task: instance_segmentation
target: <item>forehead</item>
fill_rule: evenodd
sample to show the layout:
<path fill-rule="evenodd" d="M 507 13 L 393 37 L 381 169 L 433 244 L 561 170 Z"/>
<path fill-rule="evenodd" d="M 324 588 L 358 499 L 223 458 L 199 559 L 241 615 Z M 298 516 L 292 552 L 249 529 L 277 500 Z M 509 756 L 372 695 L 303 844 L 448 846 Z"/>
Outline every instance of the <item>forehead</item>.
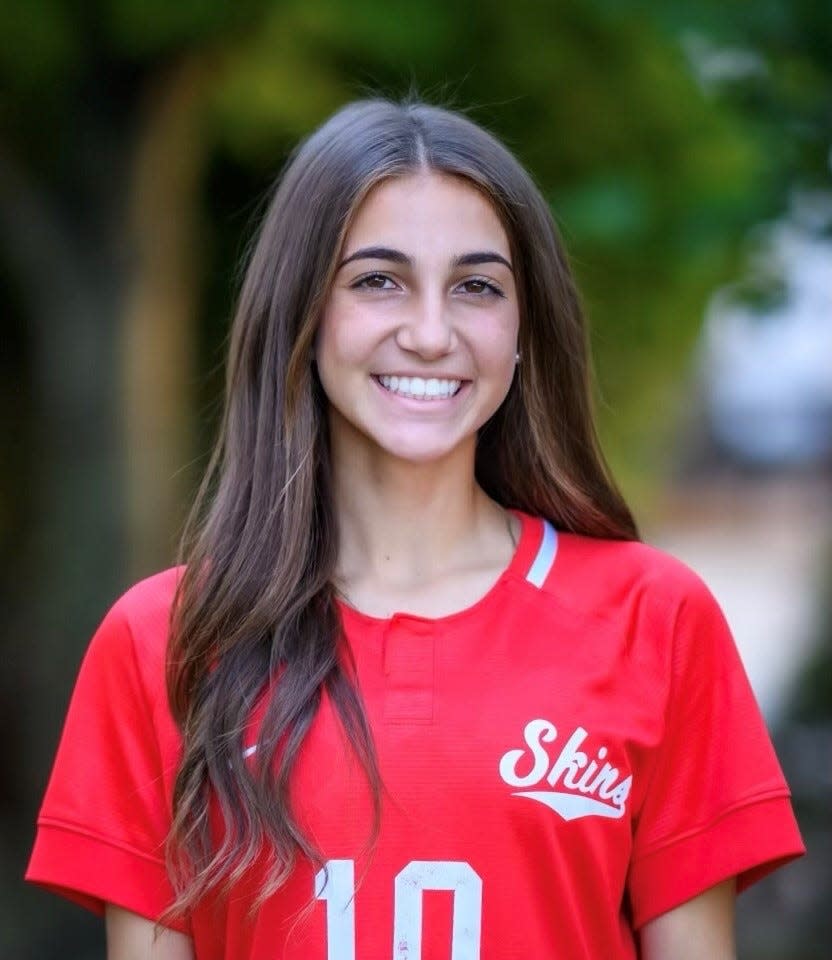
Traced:
<path fill-rule="evenodd" d="M 429 171 L 385 179 L 371 189 L 355 212 L 346 233 L 343 250 L 346 255 L 358 248 L 367 244 L 391 246 L 404 252 L 414 252 L 425 246 L 458 254 L 470 249 L 488 248 L 501 253 L 508 259 L 510 254 L 508 238 L 495 208 L 488 198 L 465 178 Z"/>

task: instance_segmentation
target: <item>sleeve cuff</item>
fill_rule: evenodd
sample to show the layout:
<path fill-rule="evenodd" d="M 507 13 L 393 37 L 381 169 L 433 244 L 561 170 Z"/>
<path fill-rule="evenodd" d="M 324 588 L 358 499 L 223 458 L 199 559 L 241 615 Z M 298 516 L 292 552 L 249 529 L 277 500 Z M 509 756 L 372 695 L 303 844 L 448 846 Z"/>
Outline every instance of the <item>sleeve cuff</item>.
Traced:
<path fill-rule="evenodd" d="M 729 812 L 695 832 L 670 841 L 635 859 L 630 871 L 629 888 L 634 928 L 638 927 L 734 875 L 737 879 L 737 891 L 740 892 L 770 872 L 806 852 L 787 795 L 762 800 L 754 800 Z"/>
<path fill-rule="evenodd" d="M 173 892 L 163 861 L 148 855 L 69 826 L 40 822 L 37 836 L 25 879 L 62 896 L 99 915 L 103 914 L 105 904 L 111 903 L 156 922 L 173 901 Z M 188 924 L 183 920 L 165 920 L 165 926 L 189 934 Z"/>

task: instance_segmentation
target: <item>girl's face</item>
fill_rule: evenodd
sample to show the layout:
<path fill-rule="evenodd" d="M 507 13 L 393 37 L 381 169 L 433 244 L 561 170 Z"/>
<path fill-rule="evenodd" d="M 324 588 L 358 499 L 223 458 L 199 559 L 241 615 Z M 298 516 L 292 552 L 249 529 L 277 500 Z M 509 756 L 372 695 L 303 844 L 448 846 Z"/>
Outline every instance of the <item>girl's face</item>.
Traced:
<path fill-rule="evenodd" d="M 495 210 L 479 191 L 461 178 L 429 172 L 386 180 L 374 187 L 359 207 L 348 230 L 317 335 L 316 359 L 319 376 L 328 399 L 333 448 L 343 450 L 351 442 L 405 461 L 424 463 L 437 460 L 465 445 L 475 446 L 477 431 L 502 404 L 514 376 L 519 323 L 518 301 L 508 239 Z"/>

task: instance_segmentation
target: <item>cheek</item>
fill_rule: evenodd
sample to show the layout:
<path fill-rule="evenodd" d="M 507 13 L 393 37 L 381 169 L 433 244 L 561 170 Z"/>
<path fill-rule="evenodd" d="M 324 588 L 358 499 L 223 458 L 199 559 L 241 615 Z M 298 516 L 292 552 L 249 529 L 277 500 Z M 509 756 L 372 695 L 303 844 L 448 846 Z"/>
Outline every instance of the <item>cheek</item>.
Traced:
<path fill-rule="evenodd" d="M 499 393 L 498 406 L 509 392 L 517 372 L 517 364 L 515 359 L 518 349 L 519 323 L 516 315 L 510 315 L 500 327 L 494 330 L 493 335 L 489 342 L 482 345 L 487 348 L 494 385 L 495 393 Z"/>
<path fill-rule="evenodd" d="M 338 354 L 339 352 L 337 331 L 331 315 L 326 309 L 323 314 L 315 336 L 314 349 L 314 359 L 319 379 L 327 398 L 332 399 L 333 391 L 337 389 L 336 373 L 339 366 Z"/>
<path fill-rule="evenodd" d="M 360 367 L 366 353 L 365 346 L 360 335 L 361 325 L 354 322 L 355 319 L 342 309 L 336 310 L 326 308 L 323 314 L 316 335 L 314 347 L 314 357 L 319 379 L 328 399 L 333 400 L 342 392 L 347 383 Z"/>
<path fill-rule="evenodd" d="M 330 301 L 324 308 L 316 334 L 315 353 L 318 363 L 326 365 L 338 359 L 348 344 L 347 330 L 349 325 L 345 321 L 343 311 Z"/>
<path fill-rule="evenodd" d="M 500 318 L 499 322 L 479 331 L 477 338 L 477 349 L 482 363 L 486 365 L 495 376 L 503 375 L 511 379 L 515 366 L 515 358 L 518 348 L 518 340 L 519 326 L 515 314 L 511 313 L 507 316 Z"/>
<path fill-rule="evenodd" d="M 354 305 L 342 302 L 336 293 L 324 308 L 318 329 L 316 343 L 316 356 L 326 355 L 342 360 L 357 360 L 366 346 L 370 324 L 366 312 Z"/>

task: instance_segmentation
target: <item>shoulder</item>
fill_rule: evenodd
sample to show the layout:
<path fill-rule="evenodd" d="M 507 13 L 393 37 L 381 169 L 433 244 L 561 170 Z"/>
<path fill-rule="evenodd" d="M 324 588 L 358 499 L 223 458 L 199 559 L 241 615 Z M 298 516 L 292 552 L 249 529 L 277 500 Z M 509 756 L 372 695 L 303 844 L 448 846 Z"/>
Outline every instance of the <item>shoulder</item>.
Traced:
<path fill-rule="evenodd" d="M 619 622 L 623 619 L 634 625 L 651 621 L 673 631 L 678 619 L 687 619 L 691 613 L 721 616 L 718 604 L 702 578 L 681 560 L 649 544 L 639 541 L 601 539 L 550 529 L 549 538 L 555 537 L 549 548 L 552 558 L 545 575 L 537 585 L 541 604 L 582 617 Z M 544 532 L 539 538 L 542 550 L 547 538 Z"/>
<path fill-rule="evenodd" d="M 172 567 L 139 581 L 124 592 L 107 611 L 90 644 L 85 659 L 87 667 L 94 663 L 99 670 L 122 671 L 124 676 L 137 675 L 147 688 L 157 688 L 164 682 L 164 665 L 169 633 L 170 614 L 177 586 L 184 567 Z"/>
<path fill-rule="evenodd" d="M 167 625 L 177 586 L 185 567 L 171 567 L 148 577 L 136 583 L 126 590 L 113 604 L 108 615 L 119 619 L 142 632 L 157 633 Z"/>
<path fill-rule="evenodd" d="M 556 560 L 541 592 L 547 595 L 553 606 L 579 624 L 590 625 L 599 632 L 611 631 L 634 657 L 651 661 L 657 658 L 658 669 L 689 673 L 691 662 L 698 662 L 701 669 L 707 672 L 710 663 L 717 661 L 734 663 L 738 658 L 731 631 L 719 603 L 699 574 L 677 558 L 651 545 L 636 541 L 611 541 L 560 532 Z"/>
<path fill-rule="evenodd" d="M 563 532 L 558 534 L 558 559 L 560 563 L 560 576 L 552 577 L 552 586 L 568 584 L 573 591 L 588 590 L 591 594 L 593 586 L 610 591 L 635 590 L 656 591 L 680 600 L 705 588 L 700 576 L 679 559 L 645 542 L 599 539 Z"/>

